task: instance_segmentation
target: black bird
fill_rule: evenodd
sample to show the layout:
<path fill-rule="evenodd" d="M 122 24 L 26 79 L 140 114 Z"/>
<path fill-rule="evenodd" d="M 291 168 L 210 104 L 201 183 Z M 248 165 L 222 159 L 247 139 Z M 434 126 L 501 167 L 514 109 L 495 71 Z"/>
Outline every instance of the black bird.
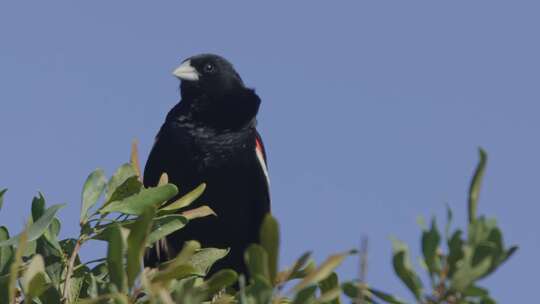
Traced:
<path fill-rule="evenodd" d="M 259 241 L 259 231 L 264 215 L 270 211 L 269 185 L 264 146 L 260 136 L 256 129 L 256 117 L 261 100 L 254 90 L 246 87 L 239 75 L 227 60 L 219 56 L 211 54 L 203 54 L 185 59 L 173 74 L 180 79 L 181 101 L 171 109 L 157 136 L 144 170 L 144 186 L 155 186 L 163 172 L 168 173 L 169 181 L 179 187 L 182 196 L 203 182 L 207 184 L 204 194 L 192 206 L 209 205 L 218 215 L 194 220 L 182 229 L 168 236 L 165 241 L 156 244 L 148 250 L 145 259 L 145 266 L 154 266 L 175 257 L 187 240 L 197 240 L 204 247 L 231 248 L 228 256 L 217 263 L 211 268 L 211 273 L 224 268 L 230 268 L 247 275 L 243 257 L 244 252 L 248 245 Z"/>

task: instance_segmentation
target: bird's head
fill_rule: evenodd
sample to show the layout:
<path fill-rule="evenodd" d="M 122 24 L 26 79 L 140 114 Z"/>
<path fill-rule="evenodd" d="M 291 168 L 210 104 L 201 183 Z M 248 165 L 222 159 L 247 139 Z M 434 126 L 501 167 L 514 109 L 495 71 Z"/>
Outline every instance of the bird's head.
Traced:
<path fill-rule="evenodd" d="M 173 74 L 181 80 L 181 91 L 182 97 L 195 98 L 205 95 L 211 98 L 218 98 L 228 94 L 235 90 L 245 88 L 243 81 L 232 65 L 225 59 L 217 55 L 211 54 L 201 54 L 189 58 L 183 61 L 180 66 L 175 69 Z"/>
<path fill-rule="evenodd" d="M 179 67 L 174 70 L 173 74 L 181 80 L 180 88 L 184 107 L 189 112 L 192 119 L 216 129 L 235 129 L 247 126 L 255 122 L 255 118 L 261 101 L 253 89 L 246 88 L 241 78 L 230 63 L 225 59 L 219 56 L 211 54 L 201 54 L 189 58 L 183 61 Z"/>

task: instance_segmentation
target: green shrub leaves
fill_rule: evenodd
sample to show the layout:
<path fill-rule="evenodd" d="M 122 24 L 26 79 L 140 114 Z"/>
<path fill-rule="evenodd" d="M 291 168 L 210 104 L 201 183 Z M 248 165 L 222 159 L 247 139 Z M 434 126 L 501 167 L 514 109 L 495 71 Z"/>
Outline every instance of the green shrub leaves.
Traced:
<path fill-rule="evenodd" d="M 28 226 L 26 232 L 25 230 L 27 240 L 25 241 L 30 242 L 35 240 L 42 235 L 49 226 L 53 220 L 55 215 L 59 210 L 65 206 L 64 204 L 58 204 L 52 206 L 45 210 L 42 216 L 36 221 Z M 21 237 L 21 234 L 4 241 L 0 241 L 0 247 L 14 245 L 18 243 Z"/>
<path fill-rule="evenodd" d="M 380 303 L 405 304 L 400 298 L 369 285 L 363 277 L 357 280 L 340 282 L 336 272 L 337 267 L 349 256 L 357 253 L 353 250 L 333 255 L 318 265 L 311 257 L 311 252 L 305 252 L 289 267 L 279 271 L 280 232 L 277 220 L 270 213 L 264 217 L 260 233 L 260 243 L 250 245 L 243 256 L 250 276 L 248 283 L 244 275 L 225 268 L 207 277 L 214 264 L 228 255 L 228 248 L 204 248 L 196 241 L 187 241 L 175 257 L 155 268 L 143 268 L 143 258 L 146 249 L 158 242 L 166 245 L 168 235 L 184 228 L 190 221 L 207 216 L 217 216 L 213 210 L 199 201 L 207 185 L 203 183 L 179 198 L 177 186 L 169 183 L 165 172 L 156 187 L 145 188 L 141 182 L 136 150 L 134 145 L 131 163 L 123 164 L 108 181 L 103 171 L 98 169 L 89 175 L 83 187 L 80 220 L 80 235 L 76 238 L 58 239 L 61 227 L 57 214 L 64 205 L 47 206 L 44 197 L 41 193 L 33 199 L 28 226 L 13 238 L 6 227 L 0 227 L 0 303 L 119 303 L 132 304 L 171 303 L 256 304 L 260 303 L 341 304 L 342 293 L 355 303 Z M 392 263 L 396 275 L 410 291 L 417 303 L 473 303 L 488 304 L 495 303 L 488 290 L 478 285 L 479 281 L 494 272 L 516 252 L 517 246 L 507 247 L 503 240 L 503 233 L 495 220 L 477 214 L 478 199 L 487 159 L 485 152 L 480 149 L 480 160 L 471 182 L 468 201 L 468 226 L 464 229 L 451 229 L 452 211 L 447 206 L 447 223 L 441 233 L 434 217 L 429 227 L 423 223 L 420 242 L 421 256 L 420 264 L 426 270 L 429 283 L 424 283 L 413 265 L 407 245 L 397 240 L 393 241 Z M 107 242 L 105 257 L 83 262 L 78 253 L 95 240 Z M 0 209 L 3 203 L 6 188 L 0 191 Z M 189 209 L 195 201 L 197 207 Z"/>
<path fill-rule="evenodd" d="M 105 214 L 115 212 L 132 215 L 141 215 L 148 207 L 157 208 L 157 207 L 173 197 L 179 192 L 176 186 L 172 184 L 168 184 L 154 188 L 142 189 L 140 192 L 117 201 L 112 202 L 99 210 L 100 214 Z"/>
<path fill-rule="evenodd" d="M 469 193 L 468 205 L 469 219 L 469 223 L 474 222 L 477 216 L 477 211 L 479 195 L 482 181 L 487 161 L 487 155 L 483 149 L 479 149 L 480 160 L 477 166 L 470 186 Z"/>
<path fill-rule="evenodd" d="M 103 170 L 99 169 L 90 174 L 87 179 L 83 187 L 82 196 L 82 201 L 80 218 L 80 222 L 83 223 L 87 220 L 88 216 L 88 210 L 97 203 L 100 196 L 104 190 L 106 185 L 106 178 Z"/>

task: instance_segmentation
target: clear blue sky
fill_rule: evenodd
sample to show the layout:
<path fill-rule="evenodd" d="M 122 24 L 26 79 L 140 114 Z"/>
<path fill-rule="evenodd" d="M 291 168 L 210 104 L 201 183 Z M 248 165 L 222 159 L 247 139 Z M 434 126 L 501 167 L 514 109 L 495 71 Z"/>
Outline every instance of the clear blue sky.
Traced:
<path fill-rule="evenodd" d="M 308 248 L 314 250 L 318 260 L 331 253 L 357 246 L 362 233 L 370 237 L 369 282 L 411 298 L 392 273 L 390 235 L 411 243 L 415 263 L 419 252 L 417 216 L 437 214 L 442 222 L 447 202 L 454 208 L 458 224 L 464 224 L 466 191 L 477 157 L 477 147 L 482 146 L 489 152 L 489 163 L 479 211 L 498 218 L 508 243 L 518 243 L 522 248 L 493 278 L 483 281 L 502 303 L 525 303 L 537 292 L 540 246 L 538 230 L 540 156 L 540 38 L 540 5 L 534 1 L 358 1 L 318 3 L 314 1 L 289 1 L 263 6 L 248 1 L 205 4 L 182 4 L 178 1 L 100 1 L 84 2 L 64 1 L 2 2 L 0 6 L 0 187 L 9 187 L 0 222 L 18 231 L 28 214 L 32 195 L 43 190 L 49 204 L 63 202 L 69 205 L 59 213 L 67 236 L 77 234 L 80 191 L 87 174 L 98 166 L 110 173 L 128 158 L 131 139 L 139 139 L 142 162 L 146 159 L 154 137 L 168 110 L 179 100 L 178 81 L 170 73 L 183 58 L 202 52 L 217 52 L 232 61 L 248 85 L 256 88 L 263 101 L 259 117 L 259 127 L 267 146 L 272 185 L 273 211 L 281 222 L 283 234 L 282 265 L 286 265 Z M 356 276 L 357 261 L 351 259 L 340 269 L 344 279 Z M 88 257 L 103 253 L 104 248 L 93 244 Z"/>

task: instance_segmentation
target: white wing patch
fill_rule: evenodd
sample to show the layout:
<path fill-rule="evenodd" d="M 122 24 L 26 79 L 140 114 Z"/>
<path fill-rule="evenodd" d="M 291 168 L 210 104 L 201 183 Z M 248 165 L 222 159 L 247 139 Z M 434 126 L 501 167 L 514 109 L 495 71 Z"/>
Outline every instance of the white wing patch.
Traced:
<path fill-rule="evenodd" d="M 259 163 L 261 166 L 267 181 L 268 185 L 270 185 L 269 175 L 268 172 L 267 167 L 262 150 L 262 148 L 259 144 L 258 142 L 257 142 L 255 150 Z"/>

